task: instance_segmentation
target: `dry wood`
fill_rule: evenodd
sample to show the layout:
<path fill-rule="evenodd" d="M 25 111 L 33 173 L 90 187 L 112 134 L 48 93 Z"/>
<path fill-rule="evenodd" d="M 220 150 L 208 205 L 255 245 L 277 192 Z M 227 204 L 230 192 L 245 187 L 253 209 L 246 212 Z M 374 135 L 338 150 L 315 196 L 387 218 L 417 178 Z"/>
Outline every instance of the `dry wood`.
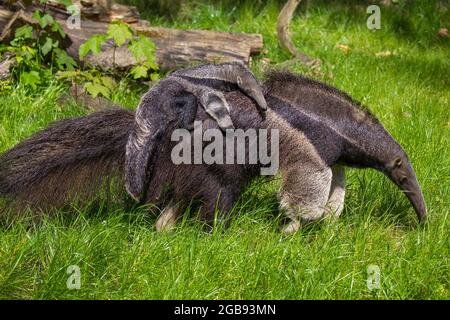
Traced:
<path fill-rule="evenodd" d="M 8 16 L 8 12 L 3 12 L 0 7 L 0 16 L 5 17 L 5 21 L 6 21 L 5 25 L 0 24 L 1 29 L 2 31 L 0 37 L 0 42 L 10 39 L 12 35 L 12 31 L 24 24 L 38 24 L 32 18 L 30 14 L 25 11 L 21 9 L 18 11 L 9 15 Z"/>
<path fill-rule="evenodd" d="M 263 40 L 261 35 L 257 34 L 231 33 L 200 30 L 182 30 L 154 27 L 149 26 L 148 23 L 142 22 L 131 25 L 134 30 L 151 38 L 160 50 L 157 51 L 157 58 L 159 63 L 168 69 L 176 68 L 192 64 L 198 62 L 233 62 L 238 61 L 248 65 L 251 54 L 259 53 L 262 49 L 263 45 Z"/>
<path fill-rule="evenodd" d="M 4 27 L 8 22 L 14 14 L 14 12 L 10 10 L 9 10 L 5 7 L 2 8 L 0 5 L 0 30 L 2 30 L 2 33 Z"/>
<path fill-rule="evenodd" d="M 299 60 L 306 64 L 312 64 L 317 62 L 317 60 L 314 60 L 305 54 L 299 51 L 292 42 L 289 27 L 291 21 L 294 13 L 297 7 L 301 0 L 288 0 L 285 4 L 280 13 L 278 17 L 277 24 L 277 32 L 279 40 L 283 48 L 284 48 L 292 54 L 294 58 Z"/>
<path fill-rule="evenodd" d="M 129 23 L 133 23 L 139 21 L 139 14 L 136 7 L 132 6 L 124 5 L 116 3 L 111 0 L 72 0 L 72 4 L 77 6 L 80 8 L 80 12 L 82 16 L 90 20 L 96 21 L 109 22 L 116 20 L 120 20 Z M 52 7 L 63 9 L 65 9 L 64 5 L 61 4 L 53 0 L 51 0 L 47 3 Z"/>

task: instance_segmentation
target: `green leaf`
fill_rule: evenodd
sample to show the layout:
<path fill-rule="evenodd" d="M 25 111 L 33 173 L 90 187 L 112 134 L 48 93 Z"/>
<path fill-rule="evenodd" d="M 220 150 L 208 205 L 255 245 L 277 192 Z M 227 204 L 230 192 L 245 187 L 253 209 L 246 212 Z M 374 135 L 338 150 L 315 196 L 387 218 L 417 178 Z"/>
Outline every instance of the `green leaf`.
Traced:
<path fill-rule="evenodd" d="M 49 14 L 45 14 L 42 18 L 40 24 L 42 28 L 45 28 L 46 26 L 53 25 L 55 21 L 53 17 Z"/>
<path fill-rule="evenodd" d="M 56 74 L 56 78 L 59 80 L 65 80 L 69 79 L 71 80 L 79 77 L 80 75 L 80 71 L 78 70 L 74 71 L 58 71 Z"/>
<path fill-rule="evenodd" d="M 66 6 L 67 7 L 72 5 L 72 0 L 58 0 L 58 2 Z"/>
<path fill-rule="evenodd" d="M 91 37 L 84 42 L 79 48 L 79 55 L 82 60 L 89 52 L 90 50 L 95 55 L 99 53 L 101 49 L 102 44 L 106 39 L 105 35 L 100 34 L 96 34 Z"/>
<path fill-rule="evenodd" d="M 59 23 L 60 22 L 55 21 L 53 25 L 51 27 L 51 31 L 54 32 L 58 32 L 61 36 L 63 38 L 67 37 L 66 36 L 66 34 L 61 27 Z"/>
<path fill-rule="evenodd" d="M 150 79 L 151 81 L 155 81 L 159 80 L 159 74 L 155 72 L 150 75 Z"/>
<path fill-rule="evenodd" d="M 12 89 L 11 82 L 10 80 L 0 80 L 0 94 L 5 93 L 9 93 L 11 90 Z"/>
<path fill-rule="evenodd" d="M 98 76 L 98 71 L 94 69 L 89 69 L 91 70 L 83 71 L 82 73 L 85 78 L 90 81 L 98 81 L 97 79 L 99 75 Z"/>
<path fill-rule="evenodd" d="M 32 18 L 37 21 L 39 22 L 42 18 L 41 13 L 43 12 L 39 9 L 38 9 L 34 11 L 32 15 Z"/>
<path fill-rule="evenodd" d="M 110 90 L 112 91 L 116 86 L 116 83 L 114 79 L 110 77 L 104 76 L 100 78 L 102 84 Z"/>
<path fill-rule="evenodd" d="M 15 32 L 15 38 L 19 38 L 27 39 L 32 38 L 33 29 L 32 26 L 28 25 L 24 25 L 24 26 L 17 28 Z"/>
<path fill-rule="evenodd" d="M 139 66 L 135 66 L 131 69 L 130 74 L 134 76 L 133 77 L 134 79 L 145 78 L 148 76 L 148 68 L 142 65 L 137 65 Z"/>
<path fill-rule="evenodd" d="M 56 60 L 57 63 L 60 69 L 74 70 L 74 69 L 77 65 L 74 59 L 67 54 L 66 51 L 62 50 L 58 48 L 55 48 Z"/>
<path fill-rule="evenodd" d="M 46 13 L 43 15 L 42 16 L 42 11 L 38 9 L 33 12 L 32 18 L 37 21 L 42 29 L 50 25 L 50 26 L 54 24 L 55 22 L 54 18 L 50 15 L 51 14 Z"/>
<path fill-rule="evenodd" d="M 49 37 L 47 37 L 45 42 L 43 46 L 41 46 L 41 51 L 44 56 L 45 56 L 52 50 L 53 46 L 53 40 Z"/>
<path fill-rule="evenodd" d="M 145 61 L 154 61 L 155 57 L 155 53 L 156 47 L 154 43 L 150 39 L 146 37 L 141 35 L 137 40 L 133 40 L 129 45 L 128 48 L 132 53 L 134 57 L 138 63 L 141 63 Z"/>
<path fill-rule="evenodd" d="M 150 69 L 155 70 L 155 71 L 159 69 L 159 68 L 156 62 L 152 60 L 149 60 L 145 62 L 144 65 Z"/>
<path fill-rule="evenodd" d="M 122 22 L 114 22 L 116 23 L 111 23 L 108 28 L 107 34 L 107 38 L 109 39 L 113 39 L 116 45 L 118 46 L 122 46 L 127 40 L 131 40 L 133 36 L 130 27 L 126 24 Z"/>
<path fill-rule="evenodd" d="M 43 29 L 48 26 L 51 25 L 53 25 L 55 21 L 51 15 L 47 13 L 42 16 L 40 10 L 36 10 L 32 15 L 33 19 L 37 20 L 41 28 Z"/>
<path fill-rule="evenodd" d="M 29 72 L 22 72 L 20 76 L 20 79 L 22 83 L 26 86 L 30 86 L 34 89 L 38 88 L 37 87 L 37 83 L 38 85 L 41 81 L 39 73 L 36 71 L 31 71 Z"/>
<path fill-rule="evenodd" d="M 31 47 L 27 46 L 23 46 L 19 49 L 21 49 L 21 53 L 25 56 L 29 57 L 30 59 L 36 56 L 37 54 L 37 50 Z"/>
<path fill-rule="evenodd" d="M 87 82 L 84 87 L 85 91 L 89 93 L 91 96 L 96 97 L 99 95 L 97 94 L 101 94 L 105 97 L 109 97 L 110 94 L 110 90 L 106 87 L 97 82 Z"/>

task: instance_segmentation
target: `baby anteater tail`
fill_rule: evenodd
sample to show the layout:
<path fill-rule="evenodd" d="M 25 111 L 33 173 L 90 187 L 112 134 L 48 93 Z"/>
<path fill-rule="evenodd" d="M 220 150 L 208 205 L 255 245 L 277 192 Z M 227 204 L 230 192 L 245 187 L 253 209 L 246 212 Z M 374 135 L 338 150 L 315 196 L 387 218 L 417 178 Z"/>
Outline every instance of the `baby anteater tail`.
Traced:
<path fill-rule="evenodd" d="M 0 155 L 0 197 L 5 198 L 7 202 L 25 206 L 37 207 L 43 209 L 65 206 L 70 199 L 87 200 L 103 186 L 109 185 L 110 181 L 113 177 L 121 178 L 127 139 L 134 122 L 134 112 L 123 109 L 115 109 L 93 113 L 87 116 L 55 122 L 45 129 L 36 133 L 11 149 Z"/>

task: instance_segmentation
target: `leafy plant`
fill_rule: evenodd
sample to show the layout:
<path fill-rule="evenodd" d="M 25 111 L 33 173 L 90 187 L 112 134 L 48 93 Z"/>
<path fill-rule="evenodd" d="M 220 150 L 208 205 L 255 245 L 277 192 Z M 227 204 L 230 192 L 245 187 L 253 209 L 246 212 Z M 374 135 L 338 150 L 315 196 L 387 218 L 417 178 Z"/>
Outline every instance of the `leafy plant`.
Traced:
<path fill-rule="evenodd" d="M 16 29 L 14 36 L 9 45 L 4 45 L 0 47 L 0 53 L 6 51 L 11 52 L 14 56 L 16 63 L 13 70 L 13 77 L 24 85 L 36 89 L 37 85 L 41 83 L 48 73 L 54 69 L 61 70 L 74 70 L 78 64 L 61 47 L 61 41 L 67 37 L 60 24 L 49 14 L 39 9 L 33 12 L 32 18 L 37 22 L 34 24 L 27 24 Z M 42 4 L 47 1 L 41 1 Z"/>
<path fill-rule="evenodd" d="M 94 97 L 96 97 L 100 94 L 107 98 L 110 98 L 112 92 L 117 86 L 116 81 L 111 77 L 103 75 L 101 72 L 95 69 L 90 69 L 88 70 L 61 71 L 56 74 L 58 80 L 69 80 L 73 83 L 84 84 L 84 90 L 89 94 Z"/>
<path fill-rule="evenodd" d="M 12 89 L 12 84 L 10 80 L 0 80 L 0 95 L 5 93 L 9 93 Z"/>
<path fill-rule="evenodd" d="M 128 48 L 132 53 L 138 64 L 132 68 L 130 72 L 133 76 L 134 79 L 145 78 L 149 75 L 151 80 L 156 80 L 158 77 L 158 73 L 151 71 L 155 71 L 159 69 L 155 57 L 155 51 L 156 47 L 154 43 L 147 37 L 140 35 L 138 39 L 131 42 Z"/>
<path fill-rule="evenodd" d="M 110 24 L 106 34 L 96 34 L 89 38 L 80 46 L 79 51 L 80 60 L 90 53 L 96 55 L 100 53 L 102 45 L 108 42 L 112 42 L 113 48 L 113 65 L 115 65 L 115 57 L 116 49 L 124 45 L 128 42 L 127 48 L 132 54 L 137 63 L 130 71 L 130 73 L 134 79 L 149 78 L 152 80 L 158 79 L 158 66 L 155 57 L 155 52 L 156 46 L 149 38 L 141 35 L 137 37 L 133 37 L 133 32 L 128 25 L 119 21 L 117 21 Z"/>
<path fill-rule="evenodd" d="M 14 37 L 8 45 L 0 45 L 0 55 L 4 52 L 10 52 L 14 56 L 15 62 L 12 74 L 14 80 L 29 88 L 36 89 L 47 80 L 56 72 L 57 79 L 83 85 L 86 92 L 94 97 L 101 95 L 108 98 L 117 85 L 113 77 L 109 76 L 94 68 L 86 68 L 80 69 L 74 59 L 67 54 L 62 45 L 66 35 L 60 24 L 46 11 L 46 0 L 39 0 L 44 5 L 42 10 L 35 10 L 32 15 L 34 23 L 25 25 L 15 30 Z M 96 55 L 100 53 L 102 45 L 108 42 L 113 45 L 113 65 L 115 65 L 117 48 L 126 45 L 137 63 L 130 71 L 130 76 L 134 79 L 149 79 L 154 80 L 158 78 L 158 66 L 155 60 L 155 45 L 149 38 L 142 36 L 135 36 L 133 31 L 127 24 L 118 21 L 110 24 L 105 34 L 95 34 L 84 42 L 79 49 L 80 60 L 90 53 Z M 1 90 L 3 93 L 11 87 L 11 82 L 2 83 Z M 59 2 L 67 6 L 71 4 L 71 0 L 64 0 Z"/>

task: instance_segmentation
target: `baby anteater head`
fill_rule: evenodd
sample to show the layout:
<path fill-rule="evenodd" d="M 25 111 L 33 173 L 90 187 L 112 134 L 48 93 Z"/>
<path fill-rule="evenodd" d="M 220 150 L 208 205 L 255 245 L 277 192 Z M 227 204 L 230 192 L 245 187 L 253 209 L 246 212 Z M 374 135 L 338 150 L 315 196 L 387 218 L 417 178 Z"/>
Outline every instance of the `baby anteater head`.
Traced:
<path fill-rule="evenodd" d="M 267 111 L 267 103 L 266 101 L 260 85 L 257 80 L 253 75 L 247 68 L 240 64 L 232 64 L 231 71 L 231 77 L 235 77 L 238 86 L 245 94 L 253 99 L 257 104 L 262 111 Z"/>
<path fill-rule="evenodd" d="M 223 63 L 221 64 L 207 64 L 177 71 L 171 74 L 170 76 L 181 77 L 193 82 L 196 85 L 205 85 L 220 90 L 228 83 L 230 83 L 238 86 L 240 90 L 255 101 L 259 109 L 263 111 L 267 111 L 267 104 L 261 86 L 258 81 L 249 69 L 240 63 Z"/>

